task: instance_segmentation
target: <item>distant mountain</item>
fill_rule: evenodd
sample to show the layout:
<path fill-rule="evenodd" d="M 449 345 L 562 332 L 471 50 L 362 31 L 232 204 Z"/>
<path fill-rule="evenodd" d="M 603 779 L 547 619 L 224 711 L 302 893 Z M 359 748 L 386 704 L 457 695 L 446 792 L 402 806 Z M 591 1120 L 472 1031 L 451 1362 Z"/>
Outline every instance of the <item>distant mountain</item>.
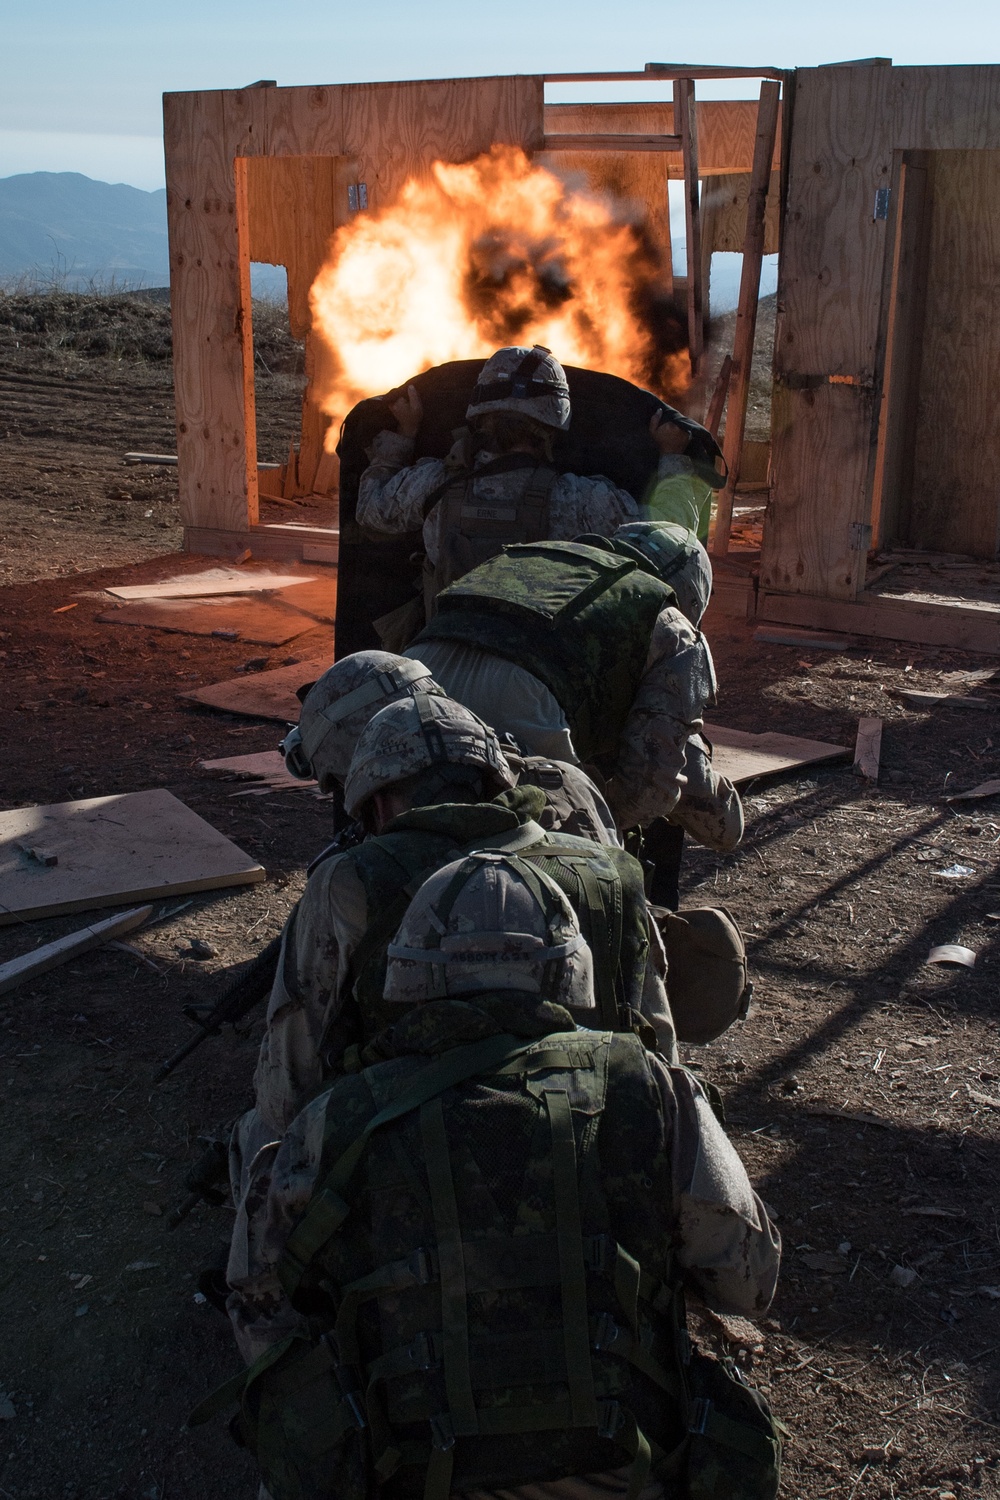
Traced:
<path fill-rule="evenodd" d="M 128 185 L 102 183 L 78 173 L 35 172 L 0 179 L 0 278 L 7 282 L 21 276 L 43 280 L 55 278 L 71 290 L 93 281 L 104 286 L 165 285 L 169 279 L 165 189 L 147 192 Z"/>

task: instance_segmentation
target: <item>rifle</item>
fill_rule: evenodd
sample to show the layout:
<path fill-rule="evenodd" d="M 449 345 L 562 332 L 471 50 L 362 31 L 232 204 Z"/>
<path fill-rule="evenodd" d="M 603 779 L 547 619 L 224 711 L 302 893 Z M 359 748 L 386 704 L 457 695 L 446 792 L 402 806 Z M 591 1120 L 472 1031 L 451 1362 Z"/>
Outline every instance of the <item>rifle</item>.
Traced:
<path fill-rule="evenodd" d="M 154 1086 L 163 1081 L 193 1052 L 209 1037 L 218 1035 L 224 1023 L 236 1025 L 262 1000 L 269 995 L 276 975 L 280 956 L 282 937 L 280 933 L 227 984 L 213 1006 L 190 1004 L 184 1006 L 181 1012 L 199 1028 L 161 1067 L 153 1080 Z M 308 867 L 307 874 L 311 874 L 321 862 L 358 845 L 365 836 L 365 830 L 359 822 L 351 820 Z"/>

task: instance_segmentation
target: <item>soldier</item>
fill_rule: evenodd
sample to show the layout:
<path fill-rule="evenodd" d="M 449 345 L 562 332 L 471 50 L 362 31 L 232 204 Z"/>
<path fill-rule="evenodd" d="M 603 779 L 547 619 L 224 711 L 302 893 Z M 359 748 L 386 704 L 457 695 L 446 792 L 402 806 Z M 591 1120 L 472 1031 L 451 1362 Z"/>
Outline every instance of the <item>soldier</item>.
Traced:
<path fill-rule="evenodd" d="M 701 737 L 704 709 L 715 702 L 716 681 L 710 649 L 698 627 L 711 593 L 711 566 L 703 547 L 691 533 L 670 523 L 629 522 L 608 541 L 599 537 L 513 546 L 465 576 L 440 596 L 437 611 L 405 654 L 424 662 L 448 693 L 539 754 L 596 765 L 607 777 L 605 796 L 621 830 L 672 816 L 711 848 L 732 849 L 743 834 L 742 808 L 734 787 L 711 770 L 709 746 Z"/>
<path fill-rule="evenodd" d="M 780 1447 L 764 1401 L 691 1346 L 685 1331 L 684 1284 L 720 1313 L 760 1314 L 772 1300 L 781 1242 L 693 1075 L 649 1053 L 635 1035 L 588 1029 L 596 1015 L 591 955 L 564 895 L 537 867 L 514 856 L 478 853 L 442 868 L 416 893 L 390 949 L 384 1003 L 396 1016 L 379 1042 L 383 1061 L 339 1081 L 304 1108 L 268 1161 L 269 1190 L 250 1266 L 231 1280 L 230 1312 L 241 1352 L 253 1368 L 204 1404 L 191 1420 L 202 1421 L 241 1395 L 240 1435 L 255 1454 L 272 1500 L 368 1500 L 375 1494 L 485 1500 L 652 1500 L 694 1492 L 739 1500 L 769 1500 L 776 1494 Z"/>
<path fill-rule="evenodd" d="M 324 794 L 341 791 L 359 735 L 374 715 L 387 704 L 420 691 L 440 696 L 443 692 L 422 663 L 386 652 L 369 650 L 343 658 L 310 685 L 304 697 L 298 725 L 287 734 L 281 746 L 287 769 L 298 778 L 316 780 Z M 537 756 L 524 756 L 504 746 L 504 755 L 518 785 L 540 787 L 547 801 L 537 819 L 547 831 L 561 830 L 602 843 L 620 843 L 614 820 L 601 793 L 580 767 Z"/>
<path fill-rule="evenodd" d="M 381 1028 L 381 1002 L 386 946 L 408 900 L 424 878 L 465 848 L 517 848 L 527 856 L 559 865 L 556 876 L 591 913 L 586 920 L 603 928 L 603 941 L 593 943 L 603 960 L 601 996 L 607 1021 L 639 1011 L 649 1020 L 667 1056 L 673 1055 L 674 1037 L 664 985 L 665 958 L 645 905 L 641 867 L 619 848 L 544 830 L 538 822 L 545 796 L 537 787 L 518 787 L 493 731 L 462 706 L 443 696 L 418 694 L 393 701 L 373 717 L 359 737 L 345 785 L 345 810 L 360 820 L 370 835 L 354 848 L 314 863 L 302 896 L 287 923 L 255 1078 L 258 1110 L 272 1131 L 282 1132 L 331 1064 L 339 1065 L 346 1049 L 360 1047 Z M 602 898 L 623 914 L 603 922 Z"/>
<path fill-rule="evenodd" d="M 609 535 L 624 521 L 641 514 L 635 498 L 607 478 L 560 474 L 552 466 L 553 435 L 568 429 L 571 415 L 569 392 L 563 367 L 547 348 L 518 346 L 498 350 L 484 365 L 466 413 L 469 429 L 444 461 L 427 457 L 413 463 L 414 442 L 422 417 L 422 404 L 413 385 L 391 407 L 400 431 L 378 433 L 369 451 L 371 464 L 361 477 L 356 516 L 360 524 L 386 533 L 405 532 L 422 526 L 425 550 L 424 599 L 428 619 L 439 591 L 509 543 L 557 538 L 570 539 L 584 532 Z M 681 454 L 689 434 L 656 412 L 649 427 L 663 455 Z M 660 460 L 664 481 L 674 472 L 665 458 Z"/>

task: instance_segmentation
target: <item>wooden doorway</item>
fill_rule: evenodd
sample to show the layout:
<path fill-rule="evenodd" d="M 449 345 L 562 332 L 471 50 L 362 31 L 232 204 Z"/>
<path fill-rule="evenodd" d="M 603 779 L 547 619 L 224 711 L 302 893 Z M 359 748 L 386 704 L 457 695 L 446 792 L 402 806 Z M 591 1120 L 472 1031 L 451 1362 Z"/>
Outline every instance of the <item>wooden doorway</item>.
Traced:
<path fill-rule="evenodd" d="M 874 532 L 877 545 L 994 559 L 1000 549 L 1000 477 L 994 457 L 1000 449 L 1000 405 L 995 394 L 1000 357 L 1000 150 L 909 151 L 897 153 L 892 194 L 895 230 L 887 264 L 885 306 L 885 370 L 874 487 Z"/>

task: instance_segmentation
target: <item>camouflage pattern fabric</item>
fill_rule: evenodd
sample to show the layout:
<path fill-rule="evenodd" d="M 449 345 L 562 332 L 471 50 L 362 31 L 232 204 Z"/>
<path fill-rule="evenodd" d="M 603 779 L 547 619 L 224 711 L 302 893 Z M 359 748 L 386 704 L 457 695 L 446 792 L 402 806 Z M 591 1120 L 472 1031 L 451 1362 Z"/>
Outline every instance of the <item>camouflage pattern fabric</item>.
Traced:
<path fill-rule="evenodd" d="M 622 845 L 614 818 L 603 795 L 594 781 L 579 767 L 566 762 L 541 756 L 521 756 L 507 752 L 507 758 L 519 786 L 536 786 L 544 792 L 546 803 L 536 819 L 548 832 L 562 832 L 603 844 Z"/>
<path fill-rule="evenodd" d="M 428 457 L 413 463 L 414 440 L 385 430 L 377 435 L 370 449 L 371 463 L 361 477 L 356 516 L 360 525 L 385 533 L 400 533 L 423 527 L 423 541 L 429 563 L 436 566 L 442 554 L 442 508 L 436 505 L 425 520 L 423 511 L 429 496 L 449 480 L 451 471 L 445 461 Z M 587 531 L 609 536 L 623 521 L 640 516 L 639 508 L 631 495 L 602 476 L 588 478 L 565 473 L 557 477 L 549 497 L 549 527 L 552 538 L 568 540 Z M 516 503 L 524 482 L 523 474 L 516 472 L 490 475 L 475 480 L 473 490 L 476 505 L 507 508 Z M 497 456 L 484 452 L 477 455 L 478 466 L 491 462 Z"/>
<path fill-rule="evenodd" d="M 495 1244 L 511 1233 L 524 1254 L 551 1232 L 553 1210 L 541 1107 L 548 1084 L 569 1090 L 580 1173 L 584 1233 L 612 1238 L 654 1279 L 671 1284 L 671 1252 L 718 1310 L 753 1314 L 768 1305 L 777 1273 L 779 1241 L 692 1075 L 647 1055 L 635 1038 L 568 1029 L 566 1012 L 544 1003 L 532 1009 L 505 996 L 431 1002 L 411 1012 L 394 1028 L 387 1062 L 341 1081 L 306 1108 L 285 1137 L 273 1166 L 256 1274 L 233 1288 L 243 1349 L 268 1351 L 273 1364 L 255 1380 L 243 1409 L 275 1500 L 362 1499 L 373 1479 L 397 1472 L 392 1491 L 402 1499 L 422 1493 L 429 1419 L 449 1407 L 433 1331 L 442 1315 L 432 1252 L 429 1277 L 371 1276 L 379 1264 L 410 1265 L 414 1246 L 432 1247 L 423 1116 L 409 1113 L 372 1136 L 347 1194 L 360 1207 L 321 1248 L 296 1296 L 300 1306 L 297 1327 L 277 1273 L 288 1239 L 328 1170 L 377 1112 L 407 1087 L 427 1060 L 501 1033 L 544 1038 L 537 1071 L 471 1079 L 440 1096 L 463 1241 Z M 472 1282 L 467 1303 L 478 1409 L 505 1399 L 497 1382 L 514 1381 L 521 1404 L 546 1403 L 546 1382 L 559 1381 L 560 1335 L 547 1354 L 545 1327 L 558 1329 L 561 1302 L 524 1276 L 506 1291 L 478 1295 Z M 616 1465 L 608 1441 L 566 1422 L 540 1441 L 524 1431 L 495 1437 L 458 1437 L 452 1490 L 499 1489 L 529 1500 L 534 1482 L 575 1475 L 602 1476 Z M 667 1493 L 714 1500 L 768 1500 L 775 1493 L 775 1448 L 763 1418 L 757 1433 L 721 1387 L 703 1416 L 703 1451 L 684 1477 L 668 1471 Z M 687 1421 L 678 1421 L 684 1391 L 671 1382 L 673 1396 L 619 1356 L 617 1333 L 595 1372 L 663 1455 L 673 1451 Z M 309 1334 L 336 1321 L 339 1359 L 360 1360 L 370 1374 L 352 1381 L 368 1417 L 366 1452 L 350 1422 L 331 1427 L 329 1411 L 353 1385 L 348 1371 L 333 1377 Z M 614 1313 L 600 1254 L 586 1274 L 588 1314 Z M 321 1286 L 343 1287 L 361 1278 L 366 1291 L 331 1306 Z M 428 1339 L 423 1372 L 397 1357 Z M 640 1301 L 640 1318 L 655 1319 L 670 1303 Z M 669 1365 L 670 1341 L 663 1332 L 649 1347 Z M 476 1350 L 484 1339 L 491 1349 L 486 1364 Z M 709 1376 L 690 1366 L 702 1391 Z M 282 1345 L 291 1325 L 298 1342 Z"/>
<path fill-rule="evenodd" d="M 685 832 L 698 843 L 720 852 L 729 852 L 738 846 L 744 833 L 743 807 L 738 791 L 731 782 L 714 771 L 711 759 L 711 747 L 702 734 L 690 734 L 686 742 L 684 772 L 685 784 L 679 800 L 670 816 L 670 821 L 684 828 Z"/>
<path fill-rule="evenodd" d="M 673 602 L 673 590 L 632 561 L 603 548 L 579 543 L 548 542 L 511 547 L 465 576 L 439 596 L 437 613 L 414 642 L 449 640 L 491 652 L 530 671 L 547 686 L 567 716 L 577 757 L 584 762 L 617 753 L 619 737 L 642 676 L 657 616 Z"/>

